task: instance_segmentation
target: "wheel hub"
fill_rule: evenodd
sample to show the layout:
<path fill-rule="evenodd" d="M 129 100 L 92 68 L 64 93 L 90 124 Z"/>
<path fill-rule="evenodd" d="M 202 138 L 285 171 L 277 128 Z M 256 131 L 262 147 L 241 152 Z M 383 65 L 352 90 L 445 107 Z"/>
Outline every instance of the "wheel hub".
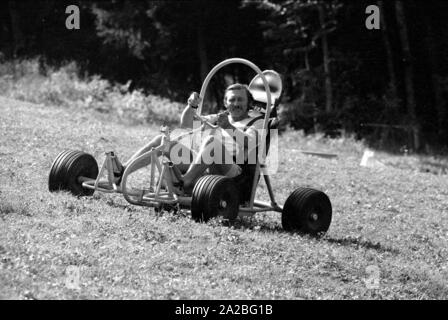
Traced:
<path fill-rule="evenodd" d="M 317 213 L 311 213 L 310 218 L 313 222 L 317 221 L 319 217 Z"/>
<path fill-rule="evenodd" d="M 221 200 L 220 203 L 220 207 L 222 208 L 226 208 L 227 206 L 227 202 L 225 200 Z"/>

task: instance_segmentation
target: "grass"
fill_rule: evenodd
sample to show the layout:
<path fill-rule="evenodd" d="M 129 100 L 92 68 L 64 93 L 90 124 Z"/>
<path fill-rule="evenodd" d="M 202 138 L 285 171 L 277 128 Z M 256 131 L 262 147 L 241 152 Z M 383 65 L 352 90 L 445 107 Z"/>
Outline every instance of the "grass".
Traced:
<path fill-rule="evenodd" d="M 53 159 L 64 149 L 84 150 L 102 161 L 104 151 L 115 150 L 123 161 L 157 133 L 157 125 L 132 125 L 117 121 L 114 114 L 82 109 L 75 105 L 64 107 L 38 105 L 0 97 L 0 236 L 0 298 L 7 299 L 320 299 L 448 299 L 448 180 L 446 175 L 426 173 L 409 166 L 388 165 L 387 161 L 399 163 L 397 159 L 380 154 L 387 166 L 369 169 L 358 165 L 365 145 L 349 138 L 331 140 L 318 136 L 305 137 L 299 132 L 285 132 L 279 142 L 280 168 L 271 178 L 278 202 L 282 204 L 297 186 L 310 186 L 328 193 L 333 205 L 333 220 L 326 237 L 316 239 L 282 231 L 279 214 L 264 213 L 238 221 L 232 226 L 225 226 L 216 221 L 205 224 L 194 223 L 188 216 L 165 213 L 158 215 L 151 209 L 129 205 L 122 196 L 98 193 L 92 197 L 76 198 L 64 192 L 50 193 L 47 185 L 48 173 Z M 334 160 L 303 155 L 299 149 L 334 152 L 339 155 Z M 379 271 L 379 283 L 375 289 L 366 285 L 372 278 L 371 267 Z M 258 197 L 266 199 L 266 188 L 260 187 Z M 73 284 L 73 270 L 79 273 L 79 283 Z"/>

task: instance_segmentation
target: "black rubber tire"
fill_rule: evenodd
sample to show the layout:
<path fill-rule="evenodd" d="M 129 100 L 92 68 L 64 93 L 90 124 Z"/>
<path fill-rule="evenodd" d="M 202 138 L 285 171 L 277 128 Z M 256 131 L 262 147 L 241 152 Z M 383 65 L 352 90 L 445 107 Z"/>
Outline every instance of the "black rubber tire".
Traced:
<path fill-rule="evenodd" d="M 327 195 L 321 191 L 309 188 L 298 188 L 288 197 L 283 208 L 282 215 L 282 226 L 287 231 L 294 231 L 315 236 L 321 235 L 327 231 L 331 223 L 332 215 L 332 208 L 331 203 Z"/>
<path fill-rule="evenodd" d="M 54 161 L 51 167 L 48 180 L 49 190 L 51 192 L 57 191 L 63 188 L 63 180 L 61 176 L 61 171 L 62 165 L 68 157 L 78 152 L 78 151 L 69 150 L 65 150 L 58 155 Z"/>
<path fill-rule="evenodd" d="M 95 190 L 87 188 L 82 187 L 82 183 L 77 180 L 81 176 L 87 177 L 92 179 L 96 179 L 99 171 L 97 163 L 95 159 L 92 155 L 86 153 L 80 152 L 67 162 L 66 167 L 66 173 L 64 181 L 66 189 L 76 196 L 92 196 Z"/>
<path fill-rule="evenodd" d="M 48 181 L 48 187 L 50 192 L 56 191 L 58 188 L 58 184 L 56 180 L 55 175 L 56 168 L 59 162 L 61 157 L 66 153 L 69 151 L 65 150 L 58 154 L 56 158 L 54 160 L 52 164 L 49 172 Z"/>
<path fill-rule="evenodd" d="M 200 178 L 195 185 L 192 192 L 192 199 L 191 208 L 192 218 L 197 221 L 201 221 L 205 222 L 214 217 L 220 216 L 230 221 L 235 220 L 238 215 L 239 205 L 239 195 L 234 181 L 230 178 L 217 175 L 208 175 Z M 224 200 L 225 202 L 225 207 L 222 206 Z"/>
<path fill-rule="evenodd" d="M 50 171 L 49 186 L 50 191 L 66 190 L 77 196 L 89 196 L 93 194 L 95 190 L 83 188 L 81 183 L 78 181 L 78 177 L 83 176 L 94 179 L 96 179 L 98 175 L 98 166 L 94 157 L 89 154 L 79 151 L 64 151 L 56 158 Z"/>
<path fill-rule="evenodd" d="M 66 190 L 66 178 L 65 180 L 67 173 L 68 163 L 80 153 L 82 152 L 80 151 L 74 151 L 69 153 L 61 160 L 61 161 L 57 169 L 57 178 L 61 183 L 61 187 Z"/>

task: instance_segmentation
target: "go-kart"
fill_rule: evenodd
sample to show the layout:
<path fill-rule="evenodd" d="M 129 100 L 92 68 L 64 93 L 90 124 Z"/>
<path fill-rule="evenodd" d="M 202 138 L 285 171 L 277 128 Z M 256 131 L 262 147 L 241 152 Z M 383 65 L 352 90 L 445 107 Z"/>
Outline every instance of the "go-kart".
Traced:
<path fill-rule="evenodd" d="M 317 235 L 327 231 L 331 223 L 332 209 L 328 196 L 321 191 L 302 187 L 296 189 L 288 197 L 283 207 L 277 204 L 266 166 L 266 155 L 269 148 L 270 130 L 275 127 L 276 119 L 270 116 L 278 104 L 282 93 L 282 81 L 277 72 L 270 70 L 262 71 L 250 61 L 239 58 L 232 58 L 223 61 L 214 67 L 205 78 L 199 95 L 203 98 L 210 80 L 220 68 L 233 63 L 240 63 L 252 68 L 257 74 L 250 83 L 249 89 L 255 101 L 262 103 L 264 115 L 263 129 L 267 134 L 262 135 L 258 146 L 262 149 L 257 155 L 256 164 L 243 164 L 241 174 L 232 178 L 226 176 L 206 174 L 199 178 L 190 194 L 186 194 L 173 183 L 179 180 L 179 171 L 168 156 L 169 142 L 181 138 L 182 135 L 171 140 L 170 133 L 165 127 L 163 131 L 163 143 L 140 156 L 127 165 L 119 185 L 114 182 L 115 156 L 114 152 L 106 152 L 100 171 L 94 156 L 80 151 L 63 151 L 54 160 L 49 173 L 49 191 L 66 190 L 77 196 L 91 196 L 94 192 L 121 193 L 130 204 L 152 207 L 158 210 L 174 207 L 190 210 L 192 218 L 198 221 L 207 221 L 214 217 L 221 217 L 231 221 L 240 216 L 253 215 L 258 212 L 274 211 L 280 212 L 282 225 L 285 230 Z M 131 172 L 144 161 L 147 163 L 150 158 L 150 163 L 146 166 L 148 184 L 138 188 L 128 186 Z M 198 131 L 217 127 L 201 117 L 203 99 L 197 108 L 197 119 L 201 121 L 201 125 L 185 134 L 193 134 Z M 270 202 L 255 200 L 256 190 L 262 175 L 270 198 Z"/>

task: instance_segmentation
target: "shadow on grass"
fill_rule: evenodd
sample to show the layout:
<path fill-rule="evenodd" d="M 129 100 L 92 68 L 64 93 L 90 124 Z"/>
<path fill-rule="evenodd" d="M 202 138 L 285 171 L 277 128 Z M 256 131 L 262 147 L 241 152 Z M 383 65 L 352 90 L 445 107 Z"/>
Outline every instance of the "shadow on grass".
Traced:
<path fill-rule="evenodd" d="M 223 221 L 224 224 L 237 230 L 241 230 L 243 231 L 247 229 L 251 230 L 255 230 L 261 232 L 285 232 L 281 227 L 281 226 L 275 224 L 257 220 L 256 222 L 254 218 L 241 218 L 231 222 L 227 221 Z"/>
<path fill-rule="evenodd" d="M 373 250 L 380 252 L 386 252 L 394 254 L 399 254 L 399 250 L 397 249 L 386 246 L 378 242 L 373 242 L 367 239 L 358 238 L 354 237 L 348 237 L 338 238 L 330 237 L 325 234 L 314 235 L 314 236 L 298 232 L 292 232 L 284 230 L 282 227 L 276 224 L 257 221 L 253 221 L 255 220 L 250 218 L 248 219 L 240 219 L 232 223 L 228 223 L 229 226 L 232 226 L 236 229 L 244 230 L 245 229 L 253 229 L 257 230 L 261 232 L 274 232 L 282 234 L 298 235 L 306 239 L 313 239 L 317 241 L 323 242 L 324 241 L 332 244 L 336 244 L 345 246 L 349 246 L 357 248 L 363 248 Z"/>
<path fill-rule="evenodd" d="M 352 237 L 348 237 L 338 238 L 330 237 L 324 234 L 313 236 L 297 232 L 292 232 L 284 230 L 281 226 L 275 223 L 257 220 L 252 217 L 246 217 L 232 221 L 216 218 L 210 220 L 206 223 L 211 226 L 226 226 L 233 229 L 242 231 L 249 230 L 254 230 L 261 233 L 275 233 L 282 234 L 299 235 L 306 239 L 312 239 L 323 242 L 324 241 L 329 243 L 358 248 L 363 248 L 373 250 L 380 252 L 388 252 L 394 254 L 399 254 L 399 250 L 385 246 L 378 242 L 373 242 L 367 239 Z M 178 211 L 174 210 L 165 210 L 164 209 L 154 212 L 159 216 L 163 215 L 168 216 L 173 220 L 184 218 L 191 219 L 191 216 L 187 214 L 182 210 Z M 116 203 L 112 201 L 108 201 L 107 204 L 114 207 L 118 207 L 129 210 L 129 206 Z"/>
<path fill-rule="evenodd" d="M 262 233 L 272 233 L 296 235 L 302 236 L 305 239 L 312 239 L 323 242 L 324 241 L 329 243 L 358 248 L 363 248 L 373 250 L 380 252 L 388 252 L 394 254 L 398 254 L 400 250 L 385 246 L 378 242 L 375 243 L 367 239 L 352 237 L 348 237 L 338 238 L 330 237 L 325 234 L 321 234 L 313 236 L 311 235 L 298 232 L 285 231 L 281 226 L 276 223 L 257 220 L 253 217 L 248 217 L 236 219 L 234 222 L 216 217 L 208 221 L 207 224 L 211 226 L 224 226 L 242 231 L 249 230 L 253 230 Z M 155 212 L 158 216 L 165 215 L 175 220 L 184 218 L 191 219 L 191 215 L 186 214 L 184 210 L 176 211 L 178 210 L 167 210 L 163 209 Z M 114 203 L 113 206 L 117 207 L 122 206 Z"/>
<path fill-rule="evenodd" d="M 337 238 L 333 238 L 325 236 L 321 239 L 327 242 L 341 245 L 346 246 L 352 246 L 354 247 L 375 250 L 379 252 L 387 252 L 395 254 L 399 254 L 399 250 L 385 246 L 377 242 L 375 243 L 369 240 L 351 237 Z"/>
<path fill-rule="evenodd" d="M 113 208 L 117 208 L 125 210 L 127 212 L 135 212 L 136 210 L 136 209 L 133 205 L 127 204 L 123 204 L 116 201 L 112 198 L 107 198 L 105 202 L 107 205 Z"/>

